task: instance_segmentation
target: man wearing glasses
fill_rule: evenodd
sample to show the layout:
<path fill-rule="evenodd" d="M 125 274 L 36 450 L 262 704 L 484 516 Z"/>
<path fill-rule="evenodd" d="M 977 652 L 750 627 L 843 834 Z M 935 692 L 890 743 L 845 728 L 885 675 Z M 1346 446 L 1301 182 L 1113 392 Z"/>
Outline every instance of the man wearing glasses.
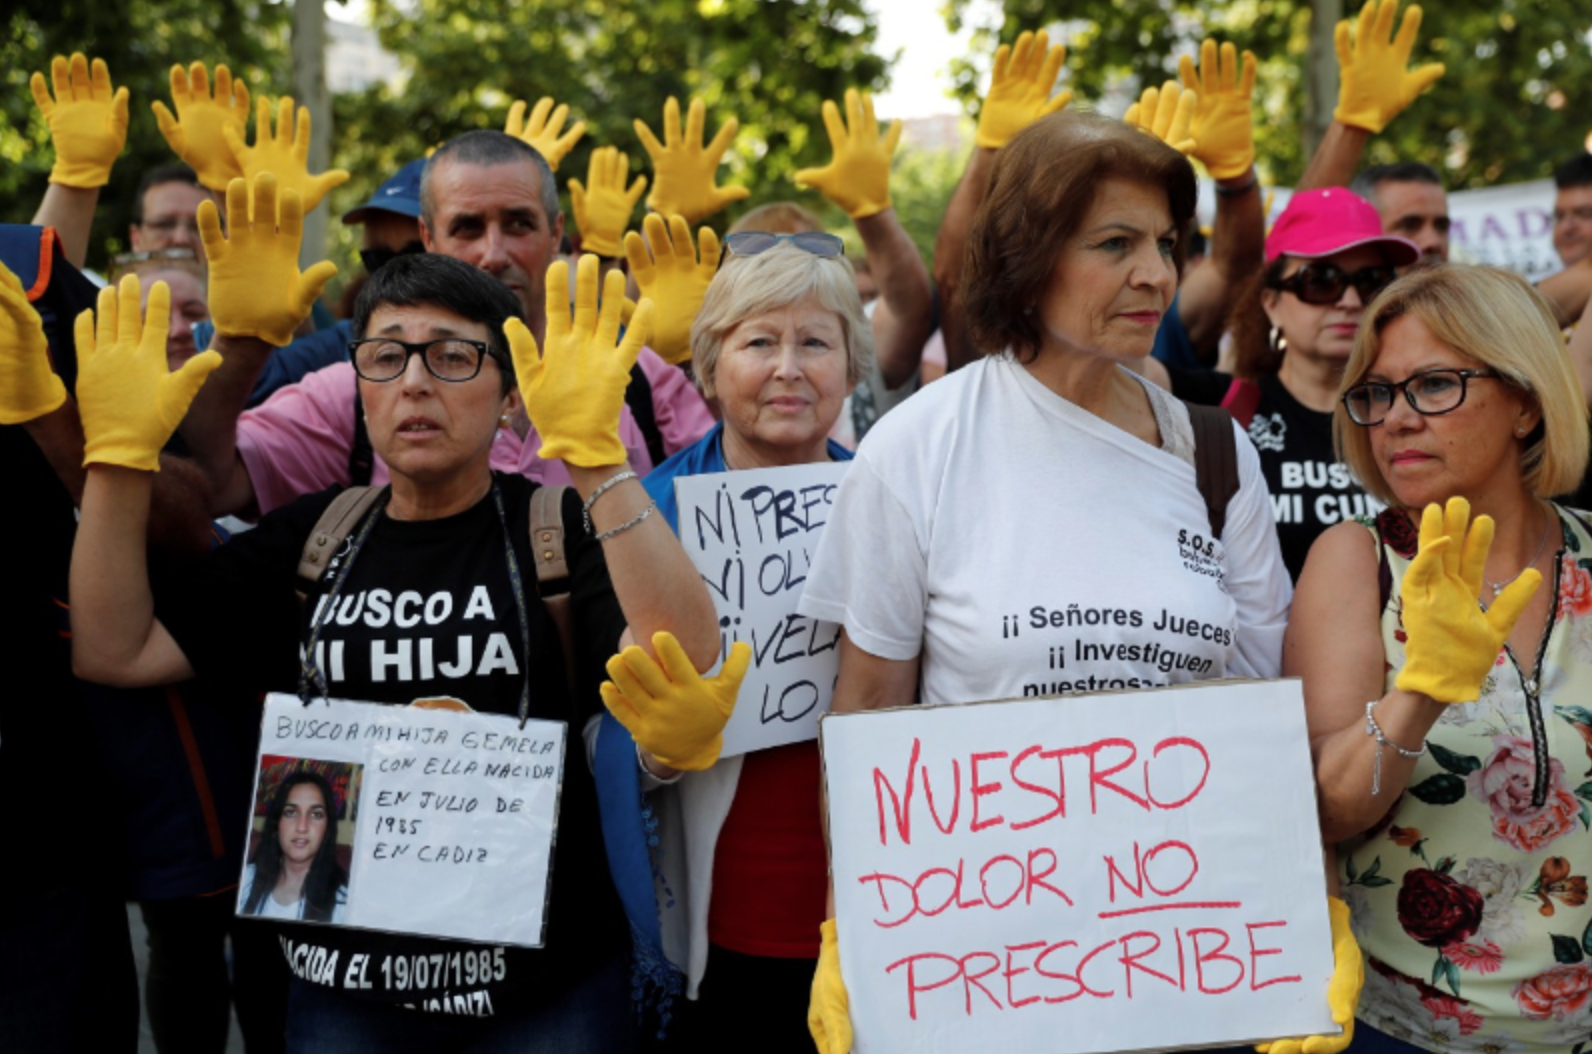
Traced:
<path fill-rule="evenodd" d="M 148 253 L 171 248 L 191 249 L 200 262 L 204 262 L 204 249 L 199 236 L 196 215 L 200 203 L 212 197 L 199 183 L 195 172 L 188 165 L 173 163 L 148 170 L 141 179 L 129 232 L 129 243 L 133 252 Z"/>

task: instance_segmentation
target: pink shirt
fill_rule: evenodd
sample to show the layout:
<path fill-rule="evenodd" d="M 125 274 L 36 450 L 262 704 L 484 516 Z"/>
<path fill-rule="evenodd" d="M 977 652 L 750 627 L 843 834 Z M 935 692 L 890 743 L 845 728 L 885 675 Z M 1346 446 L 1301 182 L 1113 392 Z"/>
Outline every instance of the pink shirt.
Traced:
<path fill-rule="evenodd" d="M 252 482 L 259 510 L 262 515 L 303 495 L 337 484 L 350 484 L 348 461 L 353 441 L 356 377 L 350 363 L 335 363 L 278 390 L 266 402 L 239 417 L 236 446 Z M 640 362 L 651 383 L 657 423 L 669 454 L 698 440 L 714 423 L 707 407 L 683 373 L 644 348 Z M 544 484 L 567 485 L 572 481 L 563 462 L 538 458 L 541 441 L 534 428 L 522 440 L 510 430 L 498 430 L 491 453 L 491 465 L 495 470 L 518 473 Z M 645 439 L 627 406 L 621 412 L 620 436 L 634 471 L 643 476 L 653 468 Z M 390 480 L 388 469 L 377 455 L 373 458 L 372 484 L 381 486 Z"/>

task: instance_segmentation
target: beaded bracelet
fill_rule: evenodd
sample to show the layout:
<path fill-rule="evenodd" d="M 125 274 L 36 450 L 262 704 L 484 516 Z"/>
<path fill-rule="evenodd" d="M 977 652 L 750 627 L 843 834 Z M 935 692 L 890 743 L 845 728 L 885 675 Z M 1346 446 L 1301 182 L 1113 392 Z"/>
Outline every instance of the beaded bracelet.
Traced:
<path fill-rule="evenodd" d="M 589 534 L 593 532 L 593 526 L 590 513 L 592 508 L 598 499 L 611 488 L 627 480 L 636 479 L 638 475 L 632 470 L 626 469 L 617 473 L 598 486 L 586 500 L 583 505 L 582 513 L 585 530 Z"/>
<path fill-rule="evenodd" d="M 1373 737 L 1377 745 L 1373 773 L 1372 796 L 1378 796 L 1380 792 L 1380 776 L 1383 752 L 1385 747 L 1392 747 L 1400 757 L 1413 760 L 1424 756 L 1427 752 L 1427 742 L 1424 738 L 1418 750 L 1411 751 L 1388 739 L 1376 721 L 1373 713 L 1374 707 L 1379 700 L 1372 700 L 1366 704 L 1365 714 L 1366 724 L 1366 734 Z"/>

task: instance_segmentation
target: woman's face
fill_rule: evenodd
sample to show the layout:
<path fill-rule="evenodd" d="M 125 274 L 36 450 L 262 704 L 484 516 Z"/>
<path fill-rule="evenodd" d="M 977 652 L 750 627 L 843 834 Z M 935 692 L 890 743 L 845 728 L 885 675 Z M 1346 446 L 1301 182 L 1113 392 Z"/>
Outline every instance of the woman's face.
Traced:
<path fill-rule="evenodd" d="M 1287 341 L 1287 353 L 1334 360 L 1340 365 L 1346 362 L 1352 350 L 1359 324 L 1367 301 L 1352 284 L 1347 284 L 1336 302 L 1329 304 L 1308 304 L 1292 292 L 1268 288 L 1262 292 L 1262 304 L 1272 324 Z M 1370 267 L 1383 267 L 1387 263 L 1381 250 L 1372 246 L 1362 246 L 1316 260 L 1287 258 L 1282 277 L 1286 279 L 1307 266 L 1332 265 L 1349 274 Z"/>
<path fill-rule="evenodd" d="M 328 823 L 328 810 L 319 788 L 314 783 L 299 783 L 291 789 L 282 813 L 278 829 L 279 844 L 285 861 L 297 864 L 307 864 L 313 861 L 323 841 Z"/>
<path fill-rule="evenodd" d="M 721 403 L 726 430 L 774 463 L 825 459 L 827 437 L 852 386 L 848 380 L 849 355 L 841 320 L 813 294 L 794 304 L 743 320 L 725 335 L 714 371 L 713 388 Z"/>
<path fill-rule="evenodd" d="M 1396 394 L 1385 421 L 1369 428 L 1372 452 L 1381 473 L 1403 506 L 1417 508 L 1458 495 L 1473 498 L 1491 485 L 1517 485 L 1521 477 L 1520 452 L 1523 435 L 1529 435 L 1541 418 L 1533 400 L 1498 378 L 1469 378 L 1463 403 L 1447 414 L 1423 416 L 1411 407 L 1402 393 Z M 1419 317 L 1406 315 L 1389 324 L 1383 331 L 1380 352 L 1364 380 L 1396 383 L 1433 368 L 1478 369 L 1483 365 L 1438 339 Z"/>
<path fill-rule="evenodd" d="M 1101 356 L 1123 363 L 1149 355 L 1160 323 L 1177 289 L 1177 274 L 1172 257 L 1177 241 L 1164 189 L 1119 178 L 1101 181 L 1092 205 L 1055 262 L 1041 303 L 1034 308 L 1040 315 L 1043 348 Z"/>
<path fill-rule="evenodd" d="M 486 471 L 493 439 L 504 414 L 516 412 L 520 405 L 517 389 L 503 395 L 499 362 L 488 355 L 476 377 L 464 382 L 442 382 L 428 371 L 420 354 L 410 356 L 400 377 L 384 382 L 358 381 L 372 445 L 394 474 L 420 484 L 448 480 L 461 471 Z M 389 337 L 413 344 L 448 337 L 502 343 L 502 336 L 488 333 L 487 327 L 429 303 L 405 306 L 383 305 L 372 312 L 364 337 Z"/>
<path fill-rule="evenodd" d="M 203 284 L 198 277 L 187 271 L 173 269 L 144 275 L 141 285 L 143 302 L 141 306 L 147 309 L 148 299 L 156 281 L 166 282 L 170 291 L 170 312 L 167 346 L 168 370 L 175 371 L 198 352 L 193 334 L 193 326 L 210 318 Z"/>

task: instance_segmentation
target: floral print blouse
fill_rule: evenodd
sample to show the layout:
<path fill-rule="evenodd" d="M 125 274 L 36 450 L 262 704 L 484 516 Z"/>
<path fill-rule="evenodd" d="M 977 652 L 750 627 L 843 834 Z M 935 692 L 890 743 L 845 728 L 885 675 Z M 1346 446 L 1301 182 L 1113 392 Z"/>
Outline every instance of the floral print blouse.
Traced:
<path fill-rule="evenodd" d="M 1502 651 L 1476 702 L 1449 707 L 1428 737 L 1428 754 L 1418 761 L 1405 791 L 1378 827 L 1339 846 L 1339 877 L 1368 966 L 1358 1017 L 1378 1029 L 1430 1051 L 1592 1052 L 1592 906 L 1588 906 L 1588 877 L 1592 872 L 1592 533 L 1579 514 L 1556 508 L 1564 539 L 1552 581 L 1554 609 L 1533 679 L 1525 677 L 1509 648 Z M 1389 690 L 1403 661 L 1404 634 L 1397 585 L 1416 550 L 1416 529 L 1404 513 L 1389 508 L 1367 525 L 1378 536 L 1388 599 L 1381 617 Z"/>

